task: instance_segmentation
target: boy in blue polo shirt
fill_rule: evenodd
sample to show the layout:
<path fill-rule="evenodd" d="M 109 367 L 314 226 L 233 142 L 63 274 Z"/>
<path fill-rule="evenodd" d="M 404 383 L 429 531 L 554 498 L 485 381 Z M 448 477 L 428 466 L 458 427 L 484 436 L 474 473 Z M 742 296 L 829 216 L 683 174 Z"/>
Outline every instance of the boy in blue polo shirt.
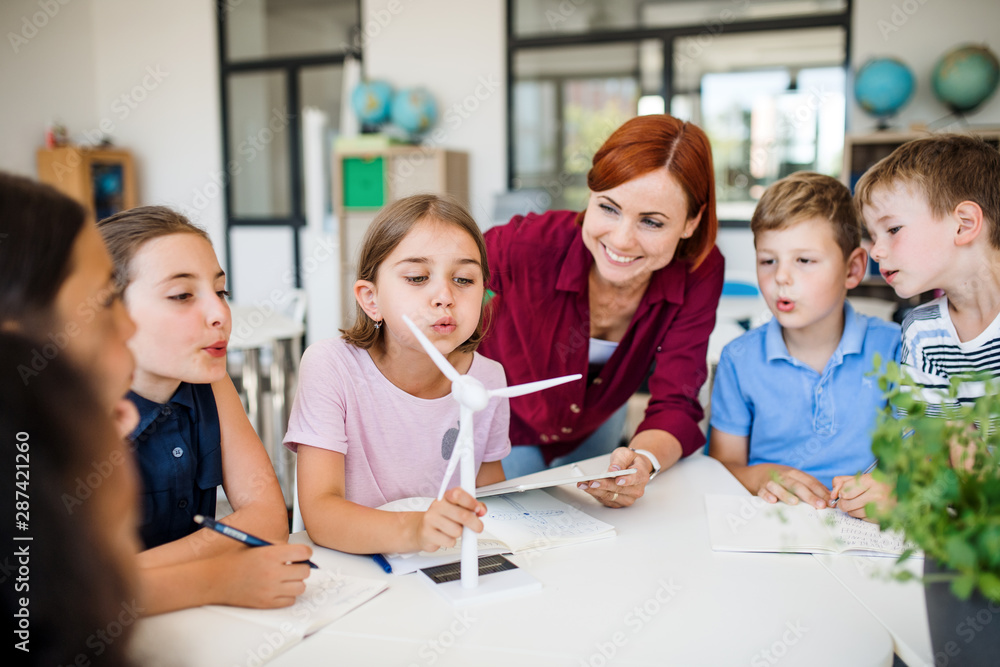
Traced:
<path fill-rule="evenodd" d="M 774 317 L 770 322 L 741 336 L 723 349 L 712 392 L 710 454 L 724 464 L 747 489 L 770 502 L 807 503 L 821 509 L 829 504 L 835 476 L 857 474 L 873 462 L 869 441 L 878 409 L 885 403 L 876 381 L 865 375 L 872 370 L 875 352 L 887 360 L 898 359 L 901 332 L 896 324 L 857 314 L 846 300 L 847 290 L 858 285 L 866 272 L 867 254 L 860 246 L 861 228 L 848 188 L 831 177 L 801 171 L 774 183 L 763 195 L 752 218 L 759 288 Z M 881 500 L 886 491 L 865 474 L 859 482 L 870 489 L 865 502 Z M 863 505 L 851 514 L 864 517 Z"/>

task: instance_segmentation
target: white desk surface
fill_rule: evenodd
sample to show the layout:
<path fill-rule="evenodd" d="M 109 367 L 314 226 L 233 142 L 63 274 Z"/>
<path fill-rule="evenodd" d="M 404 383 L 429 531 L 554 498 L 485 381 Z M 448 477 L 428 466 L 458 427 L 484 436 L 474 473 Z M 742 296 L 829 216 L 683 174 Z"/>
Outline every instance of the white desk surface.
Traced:
<path fill-rule="evenodd" d="M 880 621 L 893 637 L 896 652 L 908 667 L 934 667 L 935 663 L 929 633 L 923 583 L 917 580 L 902 582 L 891 579 L 888 574 L 896 560 L 876 557 L 817 555 L 815 558 L 825 567 Z M 923 560 L 915 559 L 907 562 L 904 566 L 915 574 L 922 575 Z"/>
<path fill-rule="evenodd" d="M 234 349 L 257 348 L 277 340 L 292 339 L 301 336 L 305 330 L 304 324 L 295 321 L 276 311 L 272 307 L 267 309 L 250 306 L 244 306 L 231 304 L 232 326 L 229 347 Z"/>
<path fill-rule="evenodd" d="M 511 558 L 545 584 L 540 593 L 453 609 L 416 575 L 385 575 L 370 558 L 316 548 L 314 562 L 352 575 L 387 579 L 390 589 L 267 663 L 280 667 L 333 663 L 349 665 L 648 665 L 892 665 L 893 641 L 881 622 L 812 555 L 715 553 L 710 549 L 703 497 L 706 492 L 745 493 L 744 489 L 716 460 L 696 454 L 661 475 L 632 509 L 606 509 L 572 486 L 550 490 L 554 495 L 617 527 L 616 538 L 516 556 Z M 580 463 L 586 474 L 606 468 L 605 457 Z M 292 541 L 309 541 L 305 533 L 296 533 Z"/>

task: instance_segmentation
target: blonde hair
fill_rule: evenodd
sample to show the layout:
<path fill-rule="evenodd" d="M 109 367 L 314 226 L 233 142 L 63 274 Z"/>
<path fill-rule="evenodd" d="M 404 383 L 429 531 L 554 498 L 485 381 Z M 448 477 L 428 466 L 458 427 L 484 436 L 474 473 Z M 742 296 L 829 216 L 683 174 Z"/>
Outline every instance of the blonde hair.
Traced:
<path fill-rule="evenodd" d="M 1000 248 L 1000 152 L 980 138 L 957 134 L 943 134 L 909 141 L 900 146 L 869 169 L 858 182 L 855 189 L 855 202 L 859 213 L 872 204 L 874 192 L 901 184 L 913 187 L 925 197 L 933 214 L 941 219 L 948 214 L 962 201 L 972 201 L 980 206 L 989 232 L 988 236 L 993 247 Z"/>
<path fill-rule="evenodd" d="M 426 219 L 447 223 L 465 231 L 472 237 L 479 251 L 484 285 L 488 284 L 490 276 L 487 261 L 487 253 L 483 235 L 475 221 L 462 205 L 450 198 L 429 194 L 422 194 L 404 198 L 392 203 L 381 210 L 369 227 L 362 241 L 358 262 L 357 279 L 375 283 L 380 266 L 417 224 Z M 370 349 L 382 340 L 384 333 L 364 311 L 360 304 L 356 304 L 356 316 L 353 325 L 348 329 L 341 330 L 343 339 L 359 348 Z M 473 352 L 483 339 L 486 327 L 486 308 L 484 304 L 475 332 L 457 348 L 463 352 Z"/>
<path fill-rule="evenodd" d="M 764 231 L 780 230 L 808 219 L 819 218 L 829 221 L 834 231 L 836 240 L 846 260 L 860 244 L 861 238 L 861 223 L 847 187 L 832 177 L 812 172 L 802 172 L 794 173 L 772 184 L 762 196 L 753 214 L 750 225 L 755 237 Z"/>
<path fill-rule="evenodd" d="M 206 231 L 194 225 L 183 215 L 167 207 L 161 206 L 145 206 L 125 210 L 98 222 L 98 228 L 110 253 L 113 264 L 116 287 L 123 292 L 133 279 L 134 272 L 131 265 L 133 257 L 145 243 L 156 238 L 179 233 L 189 233 L 204 238 L 211 246 L 211 240 Z"/>

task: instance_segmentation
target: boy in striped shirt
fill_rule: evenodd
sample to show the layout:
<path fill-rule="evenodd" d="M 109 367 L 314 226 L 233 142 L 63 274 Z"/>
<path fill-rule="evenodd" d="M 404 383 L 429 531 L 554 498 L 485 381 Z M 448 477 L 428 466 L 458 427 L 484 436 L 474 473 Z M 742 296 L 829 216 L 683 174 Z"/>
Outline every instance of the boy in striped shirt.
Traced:
<path fill-rule="evenodd" d="M 903 322 L 901 365 L 918 385 L 921 400 L 927 403 L 928 414 L 939 414 L 952 377 L 979 373 L 1000 376 L 1000 151 L 979 139 L 961 135 L 939 135 L 908 142 L 868 170 L 856 185 L 855 202 L 872 238 L 871 257 L 879 263 L 881 274 L 899 297 L 908 298 L 936 288 L 945 295 L 912 310 Z M 985 392 L 982 382 L 965 382 L 960 386 L 959 403 L 972 403 Z"/>

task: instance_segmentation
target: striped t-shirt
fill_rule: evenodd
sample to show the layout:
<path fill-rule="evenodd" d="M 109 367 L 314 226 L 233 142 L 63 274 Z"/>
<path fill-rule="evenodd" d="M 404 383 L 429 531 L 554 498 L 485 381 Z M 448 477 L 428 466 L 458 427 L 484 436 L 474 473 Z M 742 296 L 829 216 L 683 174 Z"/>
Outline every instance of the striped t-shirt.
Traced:
<path fill-rule="evenodd" d="M 920 401 L 927 403 L 927 415 L 942 416 L 942 405 L 946 397 L 952 377 L 984 373 L 994 377 L 1000 376 L 1000 315 L 981 333 L 970 341 L 960 342 L 949 312 L 947 297 L 940 297 L 911 311 L 904 320 L 902 327 L 901 366 L 918 386 Z M 962 405 L 971 404 L 985 393 L 984 382 L 962 382 L 958 392 L 958 403 Z"/>

